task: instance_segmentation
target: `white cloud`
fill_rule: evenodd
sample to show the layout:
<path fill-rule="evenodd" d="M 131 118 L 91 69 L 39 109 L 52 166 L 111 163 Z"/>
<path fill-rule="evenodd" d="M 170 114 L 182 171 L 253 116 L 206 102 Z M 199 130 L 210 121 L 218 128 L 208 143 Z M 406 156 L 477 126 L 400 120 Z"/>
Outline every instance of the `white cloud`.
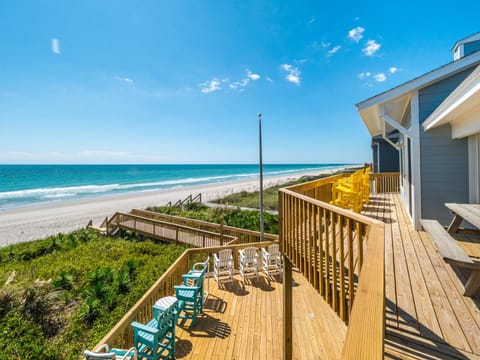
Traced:
<path fill-rule="evenodd" d="M 113 78 L 116 80 L 124 82 L 130 85 L 133 83 L 133 80 L 129 78 L 123 77 L 119 77 L 121 76 L 117 75 Z"/>
<path fill-rule="evenodd" d="M 333 55 L 338 52 L 341 48 L 341 47 L 342 46 L 338 45 L 332 48 L 333 49 L 328 50 L 327 55 L 329 57 Z"/>
<path fill-rule="evenodd" d="M 373 56 L 381 47 L 382 46 L 375 41 L 376 40 L 369 40 L 368 39 L 367 44 L 362 50 L 363 53 L 367 56 Z"/>
<path fill-rule="evenodd" d="M 51 42 L 51 46 L 52 52 L 56 54 L 60 54 L 60 49 L 59 40 L 56 38 L 52 38 Z"/>
<path fill-rule="evenodd" d="M 286 80 L 297 85 L 300 85 L 301 81 L 300 76 L 300 72 L 298 68 L 293 66 L 289 64 L 283 64 L 279 67 L 288 74 L 284 75 Z"/>
<path fill-rule="evenodd" d="M 313 16 L 312 16 L 308 22 L 309 26 L 310 25 L 316 22 L 317 19 Z"/>
<path fill-rule="evenodd" d="M 201 88 L 201 92 L 206 94 L 220 90 L 221 90 L 220 83 L 222 82 L 216 78 L 213 79 L 208 81 L 207 81 L 201 84 L 200 83 Z"/>
<path fill-rule="evenodd" d="M 247 77 L 250 79 L 255 81 L 260 79 L 261 76 L 259 74 L 253 73 L 249 70 L 247 68 Z"/>
<path fill-rule="evenodd" d="M 395 74 L 398 70 L 399 69 L 395 67 L 391 67 L 390 66 L 389 71 L 391 74 Z"/>
<path fill-rule="evenodd" d="M 371 72 L 363 72 L 359 74 L 358 77 L 360 79 L 364 79 L 370 77 L 372 75 Z"/>
<path fill-rule="evenodd" d="M 269 77 L 266 77 L 266 80 L 271 83 L 275 82 Z"/>
<path fill-rule="evenodd" d="M 374 76 L 375 80 L 378 82 L 384 82 L 387 78 L 385 74 L 383 73 L 379 73 L 375 75 Z"/>
<path fill-rule="evenodd" d="M 323 42 L 322 40 L 321 44 L 323 48 L 325 48 L 330 47 L 331 43 L 327 42 Z"/>
<path fill-rule="evenodd" d="M 348 33 L 348 37 L 357 43 L 363 38 L 363 33 L 365 30 L 365 29 L 359 26 L 355 28 L 350 30 Z"/>

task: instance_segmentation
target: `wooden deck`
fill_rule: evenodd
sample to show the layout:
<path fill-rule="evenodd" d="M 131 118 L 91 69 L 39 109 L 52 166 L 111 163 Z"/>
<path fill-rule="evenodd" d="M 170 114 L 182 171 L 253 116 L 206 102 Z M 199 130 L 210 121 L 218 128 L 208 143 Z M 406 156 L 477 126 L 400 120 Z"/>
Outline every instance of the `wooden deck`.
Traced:
<path fill-rule="evenodd" d="M 192 327 L 190 319 L 177 326 L 176 354 L 178 359 L 281 359 L 282 345 L 282 286 L 278 278 L 270 281 L 262 274 L 259 280 L 245 285 L 237 273 L 234 282 L 219 288 L 213 278 L 206 279 L 205 289 L 210 292 L 205 303 L 204 313 L 199 317 L 197 325 Z M 294 273 L 293 301 L 294 305 L 293 315 L 294 319 L 293 344 L 295 359 L 339 359 L 346 333 L 346 326 L 330 308 L 301 274 Z M 305 334 L 319 334 L 313 337 Z"/>
<path fill-rule="evenodd" d="M 365 214 L 385 222 L 386 290 L 386 328 L 385 359 L 480 359 L 480 293 L 472 298 L 462 297 L 462 285 L 466 274 L 459 273 L 443 262 L 427 233 L 414 230 L 397 194 L 374 194 L 370 203 L 364 210 Z M 234 283 L 219 289 L 212 277 L 207 281 L 206 288 L 210 291 L 204 311 L 195 327 L 191 326 L 189 320 L 177 327 L 177 358 L 182 359 L 198 359 L 207 357 L 213 359 L 280 359 L 282 346 L 282 287 L 278 280 L 269 282 L 262 274 L 260 280 L 244 286 L 237 273 Z M 294 273 L 293 304 L 293 351 L 295 359 L 339 359 L 345 338 L 346 326 L 300 273 Z"/>
<path fill-rule="evenodd" d="M 458 272 L 444 262 L 436 250 L 428 234 L 422 231 L 415 231 L 401 202 L 400 196 L 389 194 L 374 194 L 364 213 L 385 222 L 386 332 L 385 357 L 389 359 L 480 359 L 480 295 L 470 298 L 462 296 L 462 284 L 466 279 L 464 274 Z"/>

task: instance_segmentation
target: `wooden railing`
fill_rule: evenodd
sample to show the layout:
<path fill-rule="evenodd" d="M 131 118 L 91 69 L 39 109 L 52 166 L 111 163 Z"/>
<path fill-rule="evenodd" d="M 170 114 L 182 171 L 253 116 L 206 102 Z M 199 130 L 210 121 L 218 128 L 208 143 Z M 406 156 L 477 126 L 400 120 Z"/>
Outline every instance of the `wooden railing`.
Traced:
<path fill-rule="evenodd" d="M 194 196 L 191 194 L 184 199 L 183 200 L 179 200 L 175 203 L 172 206 L 172 202 L 170 201 L 164 206 L 171 207 L 181 207 L 185 205 L 186 204 L 194 203 L 196 202 L 201 203 L 202 201 L 202 197 L 201 193 L 199 193 L 195 196 Z"/>
<path fill-rule="evenodd" d="M 348 326 L 346 341 L 343 351 L 343 357 L 350 359 L 374 359 L 383 357 L 385 296 L 384 275 L 384 242 L 383 223 L 362 215 L 328 204 L 328 182 L 332 183 L 332 177 L 283 189 L 279 191 L 280 211 L 280 239 L 283 252 L 291 264 L 299 269 L 310 283 L 338 315 Z M 287 321 L 286 322 L 284 343 L 291 343 Z M 286 300 L 291 287 L 285 285 Z M 287 303 L 285 318 L 290 319 Z M 286 358 L 288 358 L 288 348 L 285 348 Z M 320 189 L 315 190 L 315 182 Z"/>
<path fill-rule="evenodd" d="M 329 203 L 332 199 L 332 184 L 339 179 L 349 176 L 350 174 L 343 173 L 335 175 L 295 185 L 288 187 L 290 191 L 307 196 L 310 198 Z"/>
<path fill-rule="evenodd" d="M 196 260 L 200 259 L 205 260 L 206 257 L 223 249 L 228 248 L 233 249 L 234 260 L 238 262 L 238 250 L 244 248 L 252 246 L 260 248 L 273 244 L 275 242 L 269 241 L 252 244 L 239 244 L 220 247 L 200 248 L 192 248 L 188 249 L 178 258 L 156 282 L 137 302 L 110 331 L 106 336 L 95 345 L 94 350 L 98 349 L 101 345 L 107 343 L 111 347 L 128 348 L 132 346 L 133 340 L 133 333 L 130 325 L 132 321 L 147 323 L 153 316 L 153 305 L 161 297 L 175 294 L 173 286 L 182 282 L 182 274 L 186 274 Z"/>
<path fill-rule="evenodd" d="M 400 191 L 400 177 L 399 173 L 371 173 L 370 176 L 371 185 L 371 189 L 372 193 L 396 193 Z"/>
<path fill-rule="evenodd" d="M 124 213 L 118 212 L 107 222 L 107 234 L 111 233 L 116 229 L 128 230 L 133 232 L 150 238 L 201 247 L 221 246 L 231 242 L 236 242 L 237 238 L 226 234 L 222 234 L 205 230 L 198 228 L 194 228 L 184 225 L 141 216 L 129 213 Z"/>
<path fill-rule="evenodd" d="M 236 243 L 252 243 L 260 241 L 260 233 L 257 231 L 248 230 L 221 224 L 217 224 L 205 221 L 164 214 L 145 210 L 133 209 L 129 212 L 134 215 L 142 216 L 143 217 L 186 226 L 193 228 L 205 230 L 223 235 L 237 238 Z M 264 240 L 274 241 L 278 241 L 278 235 L 265 233 L 264 236 Z"/>

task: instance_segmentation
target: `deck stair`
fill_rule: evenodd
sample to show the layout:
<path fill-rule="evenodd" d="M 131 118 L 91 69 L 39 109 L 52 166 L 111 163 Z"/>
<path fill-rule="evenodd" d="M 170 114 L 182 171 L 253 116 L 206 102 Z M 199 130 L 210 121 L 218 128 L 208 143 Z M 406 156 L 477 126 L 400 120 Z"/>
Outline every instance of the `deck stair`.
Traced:
<path fill-rule="evenodd" d="M 184 199 L 183 200 L 179 200 L 173 204 L 172 201 L 170 201 L 164 206 L 171 207 L 179 207 L 181 208 L 185 206 L 186 205 L 193 203 L 201 203 L 202 201 L 202 197 L 201 193 L 198 193 L 198 194 L 194 196 L 191 194 Z"/>

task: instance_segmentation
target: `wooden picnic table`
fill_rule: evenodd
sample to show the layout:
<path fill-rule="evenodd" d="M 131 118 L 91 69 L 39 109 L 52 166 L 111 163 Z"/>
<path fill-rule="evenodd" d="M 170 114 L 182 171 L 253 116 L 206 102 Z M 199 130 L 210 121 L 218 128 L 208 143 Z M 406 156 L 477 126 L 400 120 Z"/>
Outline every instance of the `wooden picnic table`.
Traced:
<path fill-rule="evenodd" d="M 464 220 L 475 226 L 476 228 L 480 230 L 480 204 L 463 204 L 449 203 L 445 203 L 445 206 L 453 212 L 454 216 L 447 230 L 450 235 L 452 235 L 456 233 L 462 221 Z"/>

